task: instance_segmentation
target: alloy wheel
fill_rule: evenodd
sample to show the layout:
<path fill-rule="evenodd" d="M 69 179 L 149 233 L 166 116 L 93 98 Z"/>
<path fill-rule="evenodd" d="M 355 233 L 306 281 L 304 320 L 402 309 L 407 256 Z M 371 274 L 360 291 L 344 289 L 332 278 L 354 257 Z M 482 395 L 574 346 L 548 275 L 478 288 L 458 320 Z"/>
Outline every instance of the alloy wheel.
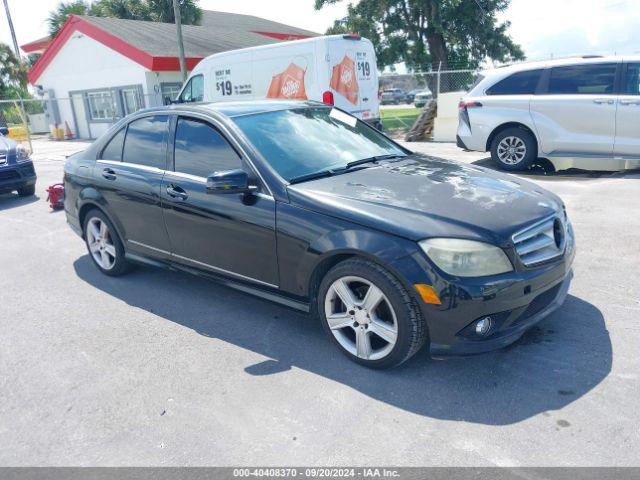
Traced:
<path fill-rule="evenodd" d="M 116 249 L 107 224 L 99 218 L 94 217 L 89 220 L 86 234 L 88 247 L 91 254 L 96 263 L 105 270 L 109 270 L 113 268 L 116 262 Z"/>
<path fill-rule="evenodd" d="M 525 158 L 527 151 L 525 142 L 521 138 L 514 136 L 509 136 L 502 139 L 497 146 L 497 154 L 500 161 L 506 164 L 513 165 L 520 163 Z"/>
<path fill-rule="evenodd" d="M 342 347 L 354 356 L 366 360 L 377 360 L 385 357 L 392 351 L 397 341 L 398 333 L 398 324 L 394 310 L 389 300 L 379 287 L 364 278 L 353 276 L 346 276 L 338 279 L 331 284 L 325 296 L 325 316 L 331 332 Z"/>

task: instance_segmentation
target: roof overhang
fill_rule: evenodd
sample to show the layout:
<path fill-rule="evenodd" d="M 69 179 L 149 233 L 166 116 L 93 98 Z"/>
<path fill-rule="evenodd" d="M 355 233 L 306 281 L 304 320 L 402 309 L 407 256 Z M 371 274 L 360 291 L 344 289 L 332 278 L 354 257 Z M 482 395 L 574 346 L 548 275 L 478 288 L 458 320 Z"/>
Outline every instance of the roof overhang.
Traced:
<path fill-rule="evenodd" d="M 179 71 L 180 69 L 178 57 L 155 57 L 143 51 L 89 22 L 74 15 L 71 15 L 45 51 L 28 73 L 28 81 L 34 85 L 42 74 L 65 44 L 75 32 L 79 32 L 99 42 L 148 69 L 154 71 Z M 192 70 L 202 58 L 187 57 L 186 62 L 187 70 Z"/>
<path fill-rule="evenodd" d="M 43 37 L 43 38 L 21 45 L 20 47 L 24 52 L 28 54 L 35 53 L 43 53 L 50 44 L 51 44 L 52 40 L 50 37 Z"/>

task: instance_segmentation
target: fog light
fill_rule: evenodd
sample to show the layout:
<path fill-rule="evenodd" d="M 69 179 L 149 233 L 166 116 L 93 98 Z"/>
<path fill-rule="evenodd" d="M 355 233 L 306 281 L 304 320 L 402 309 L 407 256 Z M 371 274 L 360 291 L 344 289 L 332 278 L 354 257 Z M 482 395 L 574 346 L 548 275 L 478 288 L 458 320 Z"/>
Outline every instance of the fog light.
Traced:
<path fill-rule="evenodd" d="M 491 317 L 486 317 L 477 321 L 475 326 L 475 330 L 476 334 L 481 335 L 483 336 L 487 334 L 491 328 L 492 324 L 492 322 Z"/>

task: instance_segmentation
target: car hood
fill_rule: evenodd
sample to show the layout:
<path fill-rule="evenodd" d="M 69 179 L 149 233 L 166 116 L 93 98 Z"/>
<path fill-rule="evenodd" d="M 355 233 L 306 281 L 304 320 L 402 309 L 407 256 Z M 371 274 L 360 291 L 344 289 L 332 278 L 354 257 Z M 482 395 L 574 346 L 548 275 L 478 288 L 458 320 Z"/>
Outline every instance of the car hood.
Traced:
<path fill-rule="evenodd" d="M 478 166 L 461 164 L 441 159 L 414 154 L 401 160 L 382 162 L 373 167 L 288 186 L 290 200 L 304 208 L 344 219 L 415 240 L 439 236 L 475 239 L 505 246 L 510 243 L 511 235 L 532 222 L 562 212 L 562 202 L 557 196 L 530 182 Z"/>

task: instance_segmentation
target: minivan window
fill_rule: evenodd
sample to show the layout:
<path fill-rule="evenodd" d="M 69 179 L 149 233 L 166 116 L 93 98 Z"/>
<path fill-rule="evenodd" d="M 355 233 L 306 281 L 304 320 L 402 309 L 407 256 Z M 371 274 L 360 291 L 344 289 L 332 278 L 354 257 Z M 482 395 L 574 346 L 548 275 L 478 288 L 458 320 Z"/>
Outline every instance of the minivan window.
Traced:
<path fill-rule="evenodd" d="M 551 69 L 548 91 L 549 94 L 614 94 L 614 89 L 616 68 L 616 64 L 590 64 L 586 65 L 578 65 L 555 67 Z"/>
<path fill-rule="evenodd" d="M 287 180 L 330 169 L 344 168 L 347 163 L 375 156 L 388 155 L 405 156 L 405 152 L 384 136 L 360 121 L 341 112 L 333 115 L 331 107 L 313 107 L 275 111 L 235 117 L 234 121 L 254 146 L 279 174 Z"/>
<path fill-rule="evenodd" d="M 123 145 L 125 136 L 126 126 L 117 132 L 111 139 L 104 148 L 100 157 L 102 159 L 107 160 L 118 161 L 122 161 L 122 155 Z"/>
<path fill-rule="evenodd" d="M 640 63 L 632 63 L 627 66 L 626 76 L 624 82 L 624 86 L 623 90 L 624 94 L 629 95 L 640 95 Z"/>
<path fill-rule="evenodd" d="M 240 157 L 226 140 L 212 125 L 200 120 L 179 117 L 176 129 L 174 157 L 175 165 L 175 171 L 202 177 L 207 177 L 216 171 L 235 169 L 243 167 Z"/>
<path fill-rule="evenodd" d="M 538 83 L 542 73 L 542 69 L 533 70 L 515 73 L 498 82 L 486 91 L 487 95 L 503 95 L 534 94 L 536 90 Z"/>
<path fill-rule="evenodd" d="M 186 103 L 193 102 L 199 102 L 203 101 L 204 95 L 204 79 L 203 75 L 196 75 L 190 79 L 186 86 L 181 95 L 181 101 Z"/>
<path fill-rule="evenodd" d="M 165 141 L 167 129 L 167 122 L 168 116 L 164 115 L 155 115 L 141 118 L 133 121 L 128 125 L 123 153 L 123 160 L 124 162 L 159 168 L 164 170 L 166 165 L 165 154 Z"/>

